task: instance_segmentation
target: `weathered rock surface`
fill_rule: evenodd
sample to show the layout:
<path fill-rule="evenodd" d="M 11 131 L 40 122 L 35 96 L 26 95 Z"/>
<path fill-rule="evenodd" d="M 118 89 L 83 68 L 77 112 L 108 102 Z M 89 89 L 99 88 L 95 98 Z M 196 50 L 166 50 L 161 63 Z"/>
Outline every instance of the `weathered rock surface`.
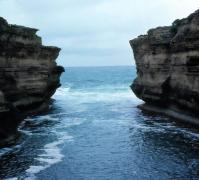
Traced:
<path fill-rule="evenodd" d="M 64 70 L 62 66 L 57 66 L 55 60 L 58 56 L 60 48 L 43 46 L 41 40 L 41 38 L 36 35 L 37 29 L 30 28 L 21 26 L 13 25 L 8 24 L 6 20 L 0 17 L 0 138 L 7 135 L 15 130 L 19 121 L 25 116 L 29 114 L 36 113 L 47 107 L 51 96 L 53 95 L 55 91 L 60 85 L 59 77 Z"/>
<path fill-rule="evenodd" d="M 155 110 L 164 112 L 170 115 L 193 123 L 199 125 L 199 53 L 199 10 L 185 18 L 174 22 L 172 26 L 166 27 L 158 27 L 158 28 L 149 30 L 147 35 L 142 36 L 130 41 L 133 50 L 137 68 L 137 77 L 131 86 L 133 91 L 138 97 L 146 102 L 145 108 L 146 107 L 151 110 Z M 186 114 L 183 119 L 182 114 Z"/>

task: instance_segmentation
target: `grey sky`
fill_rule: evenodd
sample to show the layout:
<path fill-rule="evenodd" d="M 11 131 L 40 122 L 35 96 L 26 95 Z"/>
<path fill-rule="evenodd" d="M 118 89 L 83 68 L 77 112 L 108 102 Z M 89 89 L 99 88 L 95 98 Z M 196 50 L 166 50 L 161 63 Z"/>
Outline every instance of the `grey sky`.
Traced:
<path fill-rule="evenodd" d="M 185 17 L 196 10 L 199 6 L 198 0 L 0 0 L 0 15 L 8 20 L 9 23 L 18 24 L 33 27 L 40 29 L 41 31 L 37 33 L 42 36 L 44 45 L 55 45 L 63 48 L 58 59 L 59 63 L 65 66 L 89 66 L 112 65 L 130 65 L 134 64 L 132 53 L 128 43 L 129 40 L 141 34 L 144 34 L 150 28 L 158 26 L 170 25 L 176 18 L 181 18 Z"/>

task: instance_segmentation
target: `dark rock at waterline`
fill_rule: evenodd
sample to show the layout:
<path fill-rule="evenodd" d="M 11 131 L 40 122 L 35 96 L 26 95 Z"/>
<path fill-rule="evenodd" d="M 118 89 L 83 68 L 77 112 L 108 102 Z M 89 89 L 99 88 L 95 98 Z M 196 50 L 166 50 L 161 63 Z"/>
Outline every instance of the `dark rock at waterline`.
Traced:
<path fill-rule="evenodd" d="M 64 69 L 63 67 L 57 65 L 55 61 L 59 54 L 60 48 L 48 46 L 43 46 L 40 37 L 36 35 L 37 29 L 8 24 L 6 20 L 0 17 L 0 139 L 5 138 L 11 133 L 15 132 L 18 124 L 25 116 L 37 113 L 48 108 L 50 99 L 60 85 L 60 76 Z"/>
<path fill-rule="evenodd" d="M 188 122 L 199 125 L 199 10 L 198 10 L 186 18 L 174 21 L 173 26 L 161 27 L 149 30 L 147 35 L 143 35 L 130 41 L 130 44 L 133 50 L 137 68 L 137 77 L 134 81 L 131 87 L 137 97 L 145 101 L 146 105 L 142 107 L 147 109 L 164 112 L 169 115 Z M 151 104 L 151 108 L 149 108 Z"/>

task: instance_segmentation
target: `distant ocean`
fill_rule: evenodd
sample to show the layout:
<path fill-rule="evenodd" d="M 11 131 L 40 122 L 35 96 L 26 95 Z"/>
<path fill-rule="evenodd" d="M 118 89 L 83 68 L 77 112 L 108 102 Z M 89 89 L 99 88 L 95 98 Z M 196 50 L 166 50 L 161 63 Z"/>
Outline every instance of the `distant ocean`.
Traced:
<path fill-rule="evenodd" d="M 129 87 L 136 75 L 136 71 L 134 67 L 85 67 L 77 68 L 65 68 L 66 72 L 62 76 L 62 87 L 59 88 L 53 98 L 50 110 L 39 116 L 33 117 L 28 117 L 19 127 L 19 135 L 15 142 L 9 147 L 0 149 L 0 179 L 10 179 L 67 180 L 137 180 L 199 179 L 199 134 L 197 130 L 186 128 L 176 124 L 173 120 L 163 116 L 143 112 L 136 106 L 144 102 L 135 97 Z"/>

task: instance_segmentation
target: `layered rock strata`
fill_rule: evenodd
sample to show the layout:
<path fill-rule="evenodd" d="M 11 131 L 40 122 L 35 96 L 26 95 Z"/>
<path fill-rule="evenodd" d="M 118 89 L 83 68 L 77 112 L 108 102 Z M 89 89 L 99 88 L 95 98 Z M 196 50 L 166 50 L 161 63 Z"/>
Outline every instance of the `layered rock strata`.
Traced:
<path fill-rule="evenodd" d="M 19 121 L 25 117 L 26 115 L 36 113 L 48 107 L 50 98 L 54 93 L 56 89 L 60 86 L 60 81 L 59 79 L 61 74 L 64 70 L 63 67 L 57 65 L 55 61 L 59 54 L 60 48 L 55 47 L 43 46 L 42 42 L 40 37 L 36 35 L 37 29 L 30 28 L 21 26 L 13 25 L 8 24 L 6 20 L 0 17 L 0 139 L 4 136 L 6 137 L 9 132 L 13 132 L 16 128 Z"/>
<path fill-rule="evenodd" d="M 199 10 L 186 18 L 174 21 L 173 26 L 161 27 L 149 30 L 147 35 L 143 35 L 130 41 L 130 44 L 133 50 L 137 68 L 137 77 L 134 81 L 131 87 L 137 97 L 145 101 L 146 103 L 144 107 L 148 109 L 166 113 L 179 119 L 184 120 L 199 125 Z"/>

